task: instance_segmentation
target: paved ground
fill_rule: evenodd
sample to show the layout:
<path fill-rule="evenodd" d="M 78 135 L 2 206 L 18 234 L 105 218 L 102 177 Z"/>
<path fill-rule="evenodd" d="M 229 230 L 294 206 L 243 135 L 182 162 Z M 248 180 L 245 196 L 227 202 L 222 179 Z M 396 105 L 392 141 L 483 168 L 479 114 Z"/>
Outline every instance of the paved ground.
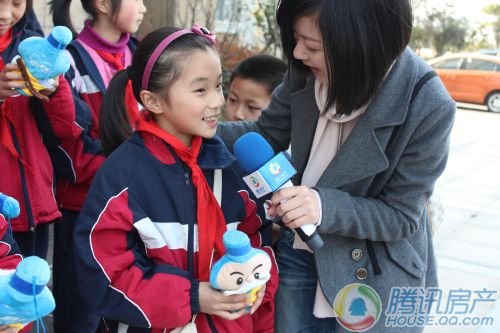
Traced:
<path fill-rule="evenodd" d="M 462 310 L 470 309 L 474 300 L 479 300 L 480 295 L 486 299 L 485 290 L 495 292 L 490 299 L 497 299 L 497 303 L 486 301 L 477 302 L 478 305 L 468 316 L 475 320 L 493 320 L 493 325 L 478 326 L 460 325 L 459 321 L 456 326 L 442 326 L 428 327 L 425 333 L 496 333 L 500 331 L 500 247 L 500 115 L 486 112 L 459 109 L 452 134 L 451 151 L 449 162 L 445 172 L 438 182 L 436 189 L 441 198 L 445 208 L 445 219 L 435 237 L 435 244 L 439 271 L 440 285 L 446 292 L 445 298 L 450 299 L 450 291 L 456 293 L 461 289 L 463 293 L 471 292 L 470 298 L 462 298 Z"/>

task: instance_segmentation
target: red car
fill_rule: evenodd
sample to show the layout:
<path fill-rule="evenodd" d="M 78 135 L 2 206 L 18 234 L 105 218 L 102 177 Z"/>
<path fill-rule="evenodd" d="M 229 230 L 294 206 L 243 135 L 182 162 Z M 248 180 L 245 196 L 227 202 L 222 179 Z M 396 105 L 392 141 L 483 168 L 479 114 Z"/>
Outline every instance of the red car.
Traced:
<path fill-rule="evenodd" d="M 500 112 L 500 57 L 481 54 L 467 53 L 461 54 L 452 54 L 446 55 L 433 59 L 428 62 L 436 71 L 452 98 L 456 101 L 477 104 L 481 104 L 487 106 L 488 110 L 494 112 Z"/>

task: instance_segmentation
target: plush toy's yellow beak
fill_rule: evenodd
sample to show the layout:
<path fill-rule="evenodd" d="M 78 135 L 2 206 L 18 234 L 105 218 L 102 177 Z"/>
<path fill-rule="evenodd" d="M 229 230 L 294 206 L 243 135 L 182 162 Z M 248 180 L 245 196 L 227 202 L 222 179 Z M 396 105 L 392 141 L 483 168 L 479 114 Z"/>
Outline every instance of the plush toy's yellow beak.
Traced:
<path fill-rule="evenodd" d="M 30 73 L 28 69 L 26 69 L 28 75 L 29 81 L 31 84 L 33 89 L 37 91 L 38 92 L 45 89 L 47 88 L 45 87 L 39 83 L 39 81 Z M 33 95 L 28 88 L 24 88 L 23 90 L 22 88 L 23 93 L 27 96 L 33 96 Z"/>

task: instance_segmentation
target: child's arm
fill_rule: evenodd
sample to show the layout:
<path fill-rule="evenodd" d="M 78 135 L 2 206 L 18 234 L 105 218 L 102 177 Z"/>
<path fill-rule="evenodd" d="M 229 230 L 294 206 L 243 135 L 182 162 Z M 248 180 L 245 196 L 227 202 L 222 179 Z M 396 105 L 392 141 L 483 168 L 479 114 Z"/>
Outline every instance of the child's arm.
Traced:
<path fill-rule="evenodd" d="M 74 140 L 80 136 L 82 132 L 82 128 L 76 123 L 75 105 L 69 84 L 63 76 L 58 76 L 58 87 L 50 95 L 49 101 L 42 101 L 31 98 L 31 105 L 37 119 L 38 126 L 45 140 Z"/>
<path fill-rule="evenodd" d="M 81 184 L 86 183 L 90 184 L 97 171 L 105 160 L 105 156 L 102 153 L 101 145 L 99 139 L 94 139 L 87 135 L 87 131 L 84 129 L 82 135 L 76 140 L 65 140 L 54 148 L 48 150 L 52 157 L 57 176 L 61 177 L 73 183 Z"/>
<path fill-rule="evenodd" d="M 70 69 L 65 75 L 66 80 L 71 83 L 71 91 L 73 102 L 75 106 L 75 119 L 82 132 L 77 138 L 68 138 L 49 143 L 47 147 L 52 158 L 57 175 L 73 183 L 90 183 L 96 172 L 102 164 L 105 158 L 102 152 L 102 148 L 98 133 L 98 121 L 97 116 L 100 110 L 95 110 L 97 104 L 83 98 L 80 94 L 85 85 L 74 63 L 73 62 Z"/>
<path fill-rule="evenodd" d="M 13 112 L 23 112 L 15 107 L 18 99 L 29 99 L 29 104 L 37 120 L 38 127 L 45 140 L 49 141 L 53 140 L 75 138 L 79 136 L 82 131 L 75 121 L 75 108 L 69 85 L 62 75 L 58 79 L 58 87 L 51 93 L 48 101 L 43 102 L 33 97 L 21 96 L 17 96 L 12 99 L 13 107 Z M 0 100 L 4 100 L 12 96 L 20 94 L 14 88 L 22 89 L 26 86 L 19 69 L 19 65 L 12 63 L 8 63 L 0 73 Z"/>
<path fill-rule="evenodd" d="M 57 175 L 73 183 L 90 183 L 97 171 L 105 160 L 105 156 L 102 153 L 102 149 L 100 140 L 94 132 L 97 125 L 93 121 L 92 112 L 87 104 L 73 94 L 73 99 L 75 104 L 76 116 L 76 122 L 83 132 L 76 138 L 66 139 L 54 142 L 47 146 L 50 154 L 53 160 L 54 167 Z"/>

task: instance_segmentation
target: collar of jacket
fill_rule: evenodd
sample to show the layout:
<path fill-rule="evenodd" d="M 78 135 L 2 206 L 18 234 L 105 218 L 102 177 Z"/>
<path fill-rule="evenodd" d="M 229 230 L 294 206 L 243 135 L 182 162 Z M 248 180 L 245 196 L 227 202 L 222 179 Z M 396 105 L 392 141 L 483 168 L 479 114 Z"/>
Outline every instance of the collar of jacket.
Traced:
<path fill-rule="evenodd" d="M 76 60 L 75 61 L 77 64 L 77 68 L 81 75 L 87 74 L 90 78 L 97 86 L 102 93 L 105 93 L 106 89 L 106 86 L 97 67 L 92 58 L 82 44 L 78 40 L 77 38 L 71 41 L 70 45 L 76 52 L 81 61 L 79 63 L 85 68 L 81 68 Z M 139 41 L 131 36 L 127 44 L 127 45 L 133 54 Z M 74 57 L 76 56 L 73 54 L 71 55 Z"/>
<path fill-rule="evenodd" d="M 24 32 L 25 29 L 27 24 L 27 14 L 25 13 L 22 17 L 13 27 L 13 38 L 19 38 L 19 35 Z"/>
<path fill-rule="evenodd" d="M 385 153 L 385 146 L 379 142 L 376 130 L 385 127 L 394 127 L 402 124 L 406 119 L 413 87 L 417 80 L 418 69 L 419 64 L 412 52 L 407 48 L 397 60 L 386 79 L 382 84 L 366 111 L 338 153 L 327 168 L 318 182 L 319 187 L 325 180 L 329 185 L 337 188 L 364 178 L 372 176 L 386 169 L 389 163 Z M 292 144 L 293 149 L 292 156 L 294 163 L 299 170 L 300 174 L 297 180 L 299 182 L 308 159 L 310 147 L 313 140 L 319 112 L 302 112 L 298 110 L 294 115 L 296 123 L 300 124 L 301 140 L 307 144 Z M 291 94 L 290 105 L 312 105 L 317 108 L 314 98 L 314 78 L 309 78 L 304 89 Z"/>
<path fill-rule="evenodd" d="M 205 170 L 218 169 L 224 169 L 232 165 L 236 160 L 234 156 L 229 151 L 219 136 L 215 136 L 214 138 L 208 139 L 203 139 L 201 150 L 198 157 L 198 161 L 200 168 Z M 161 145 L 148 145 L 147 149 L 150 149 L 154 156 L 159 153 L 165 153 L 163 142 Z M 143 140 L 139 134 L 136 132 L 129 138 L 133 143 L 145 146 Z M 171 152 L 170 148 L 168 151 Z"/>
<path fill-rule="evenodd" d="M 228 167 L 236 161 L 236 159 L 229 151 L 224 143 L 220 137 L 216 136 L 214 138 L 208 139 L 204 139 L 202 144 L 202 148 L 198 160 L 199 164 L 202 169 L 223 169 Z"/>

